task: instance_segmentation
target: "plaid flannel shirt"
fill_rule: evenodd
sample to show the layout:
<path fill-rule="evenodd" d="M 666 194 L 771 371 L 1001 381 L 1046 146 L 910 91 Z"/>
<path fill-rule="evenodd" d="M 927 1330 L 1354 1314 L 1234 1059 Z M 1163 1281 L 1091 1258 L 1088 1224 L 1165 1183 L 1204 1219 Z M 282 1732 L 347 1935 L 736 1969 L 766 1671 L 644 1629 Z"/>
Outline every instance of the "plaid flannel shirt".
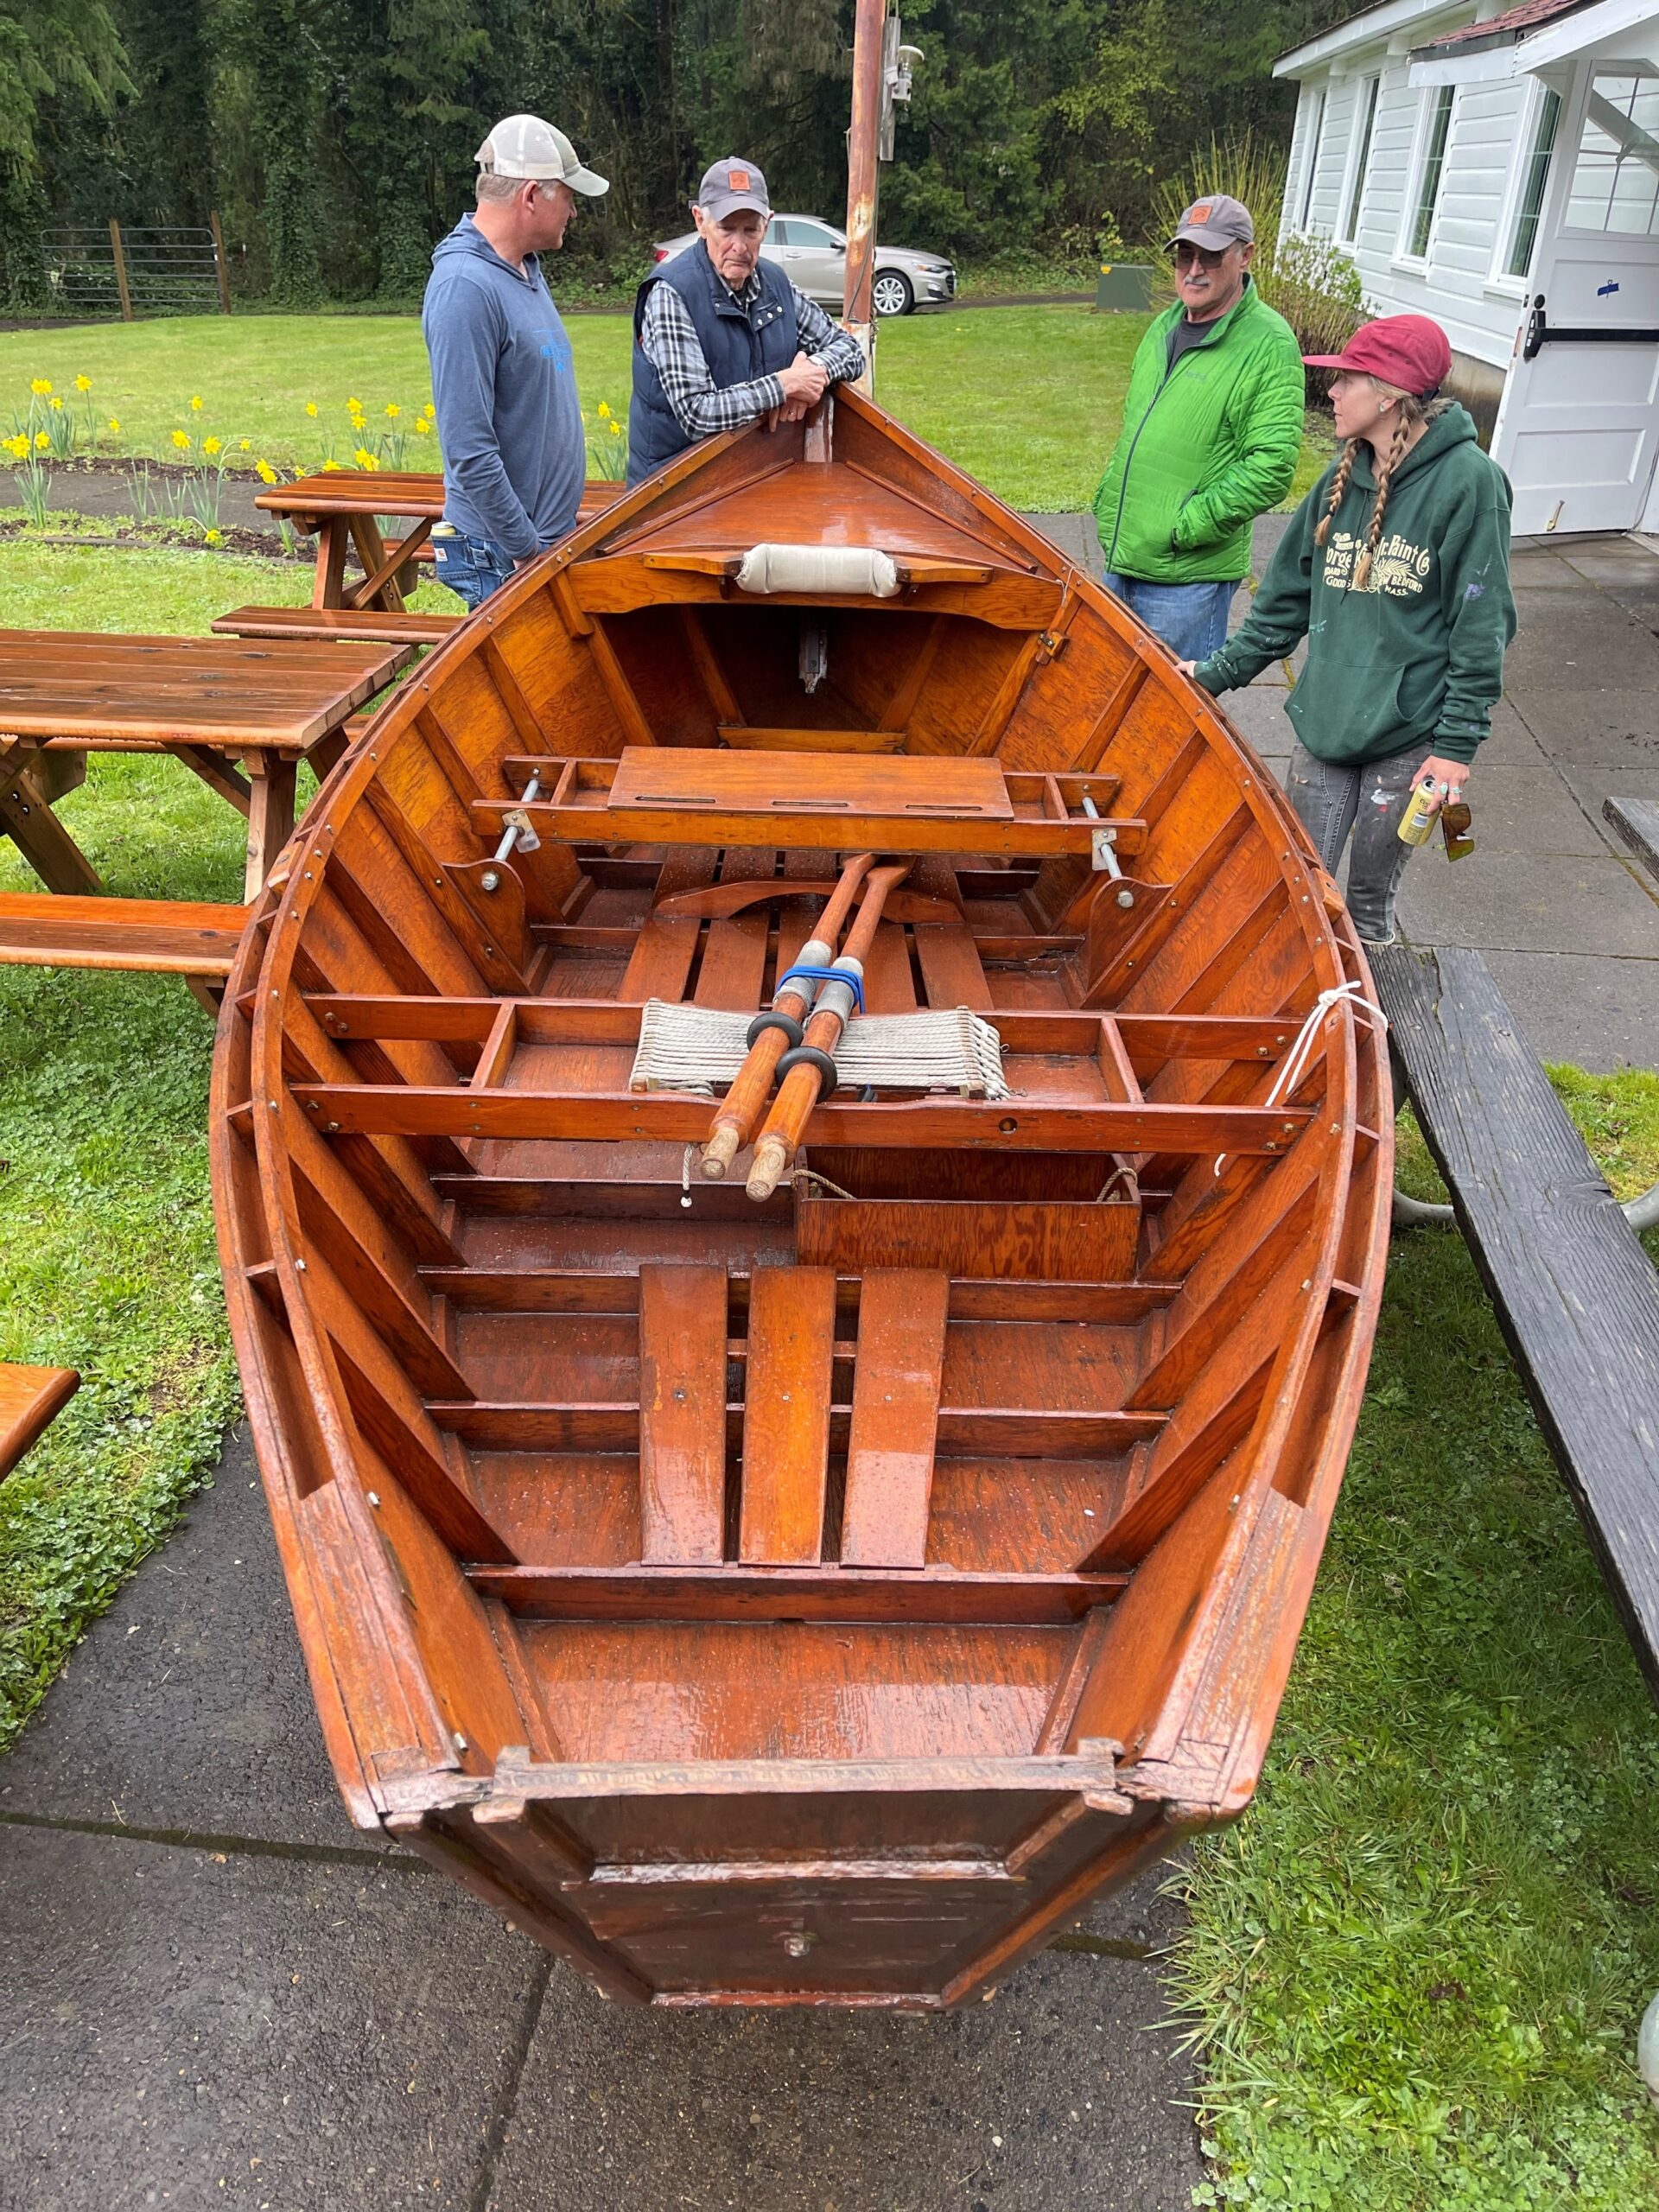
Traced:
<path fill-rule="evenodd" d="M 698 439 L 741 427 L 785 403 L 781 380 L 775 373 L 723 389 L 715 389 L 688 308 L 672 287 L 658 283 L 649 292 L 641 327 L 640 343 L 645 356 L 658 372 L 671 411 L 689 437 Z M 855 339 L 838 329 L 823 309 L 793 287 L 798 350 L 818 359 L 832 383 L 857 378 L 864 369 L 862 351 Z M 741 290 L 731 296 L 746 310 L 760 296 L 759 274 L 753 274 Z"/>

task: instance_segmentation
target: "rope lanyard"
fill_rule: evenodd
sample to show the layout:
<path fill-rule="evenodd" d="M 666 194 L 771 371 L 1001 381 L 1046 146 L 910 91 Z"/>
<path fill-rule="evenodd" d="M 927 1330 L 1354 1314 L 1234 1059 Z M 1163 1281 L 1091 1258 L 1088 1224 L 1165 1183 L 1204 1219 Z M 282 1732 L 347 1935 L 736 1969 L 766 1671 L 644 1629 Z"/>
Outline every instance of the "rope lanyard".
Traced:
<path fill-rule="evenodd" d="M 1286 1057 L 1263 1103 L 1263 1110 L 1270 1110 L 1283 1102 L 1294 1090 L 1312 1054 L 1313 1041 L 1326 1013 L 1340 1002 L 1345 1002 L 1356 1012 L 1363 1013 L 1384 1035 L 1389 1027 L 1386 1015 L 1363 995 L 1363 983 L 1356 977 L 1319 994 Z M 1223 1154 L 1217 1157 L 1213 1173 L 1218 1179 L 1230 1155 Z"/>

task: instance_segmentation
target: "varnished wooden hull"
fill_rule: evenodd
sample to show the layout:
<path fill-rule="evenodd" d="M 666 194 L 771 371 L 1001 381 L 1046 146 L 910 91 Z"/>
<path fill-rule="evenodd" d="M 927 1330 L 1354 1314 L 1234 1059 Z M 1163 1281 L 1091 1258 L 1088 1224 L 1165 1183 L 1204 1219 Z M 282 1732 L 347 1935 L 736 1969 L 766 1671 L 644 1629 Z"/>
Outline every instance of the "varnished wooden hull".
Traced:
<path fill-rule="evenodd" d="M 1236 1815 L 1258 1776 L 1351 1440 L 1380 1294 L 1392 1175 L 1387 1058 L 1363 1007 L 1320 995 L 1370 982 L 1347 919 L 1262 767 L 1154 641 L 1047 543 L 864 404 L 842 397 L 833 425 L 720 441 L 685 459 L 512 583 L 409 681 L 334 774 L 243 941 L 218 1039 L 212 1142 L 225 1277 L 251 1424 L 329 1753 L 353 1816 L 435 1858 L 618 1998 L 664 2004 L 817 2003 L 940 2008 L 971 1997 L 1185 1832 Z M 805 1128 L 812 1183 L 759 1205 L 735 1183 L 682 1186 L 710 1100 L 627 1086 L 643 1000 L 749 1011 L 766 1005 L 822 902 L 791 893 L 864 846 L 924 855 L 867 963 L 871 1013 L 972 1005 L 1001 1033 L 1008 1098 L 836 1096 Z M 899 564 L 897 596 L 744 598 L 726 572 L 750 545 L 878 545 Z M 486 893 L 480 868 L 532 770 L 539 845 Z M 1116 825 L 1122 885 L 1091 868 L 1084 796 Z M 931 759 L 930 801 L 904 775 L 849 782 L 849 762 Z M 803 682 L 821 627 L 828 677 Z"/>

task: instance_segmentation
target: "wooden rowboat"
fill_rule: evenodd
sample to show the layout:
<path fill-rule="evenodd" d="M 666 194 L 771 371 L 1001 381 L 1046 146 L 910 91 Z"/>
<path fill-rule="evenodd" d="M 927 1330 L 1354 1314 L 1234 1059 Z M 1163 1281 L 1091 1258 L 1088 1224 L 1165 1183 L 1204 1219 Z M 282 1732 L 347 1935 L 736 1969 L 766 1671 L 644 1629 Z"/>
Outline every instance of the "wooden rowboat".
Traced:
<path fill-rule="evenodd" d="M 1185 1833 L 1237 1815 L 1258 1775 L 1351 1441 L 1380 1295 L 1391 1190 L 1391 1093 L 1363 959 L 1340 903 L 1258 761 L 1156 642 L 1044 538 L 855 394 L 798 425 L 699 447 L 517 578 L 406 682 L 338 766 L 254 912 L 225 998 L 212 1131 L 224 1269 L 251 1421 L 328 1750 L 352 1815 L 441 1862 L 616 1998 L 670 2005 L 813 2003 L 941 2008 L 971 1997 Z"/>

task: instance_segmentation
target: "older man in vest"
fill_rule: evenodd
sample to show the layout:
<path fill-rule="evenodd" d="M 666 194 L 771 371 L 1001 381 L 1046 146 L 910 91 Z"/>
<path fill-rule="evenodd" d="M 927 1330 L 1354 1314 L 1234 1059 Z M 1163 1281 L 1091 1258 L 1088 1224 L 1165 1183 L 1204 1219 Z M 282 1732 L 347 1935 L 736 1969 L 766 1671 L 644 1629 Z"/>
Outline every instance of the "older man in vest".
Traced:
<path fill-rule="evenodd" d="M 776 413 L 785 420 L 800 417 L 835 382 L 858 378 L 864 365 L 861 346 L 760 253 L 772 215 L 766 180 L 754 163 L 730 156 L 706 171 L 693 212 L 699 243 L 667 263 L 640 287 L 636 301 L 627 480 L 630 486 L 702 439 Z"/>

